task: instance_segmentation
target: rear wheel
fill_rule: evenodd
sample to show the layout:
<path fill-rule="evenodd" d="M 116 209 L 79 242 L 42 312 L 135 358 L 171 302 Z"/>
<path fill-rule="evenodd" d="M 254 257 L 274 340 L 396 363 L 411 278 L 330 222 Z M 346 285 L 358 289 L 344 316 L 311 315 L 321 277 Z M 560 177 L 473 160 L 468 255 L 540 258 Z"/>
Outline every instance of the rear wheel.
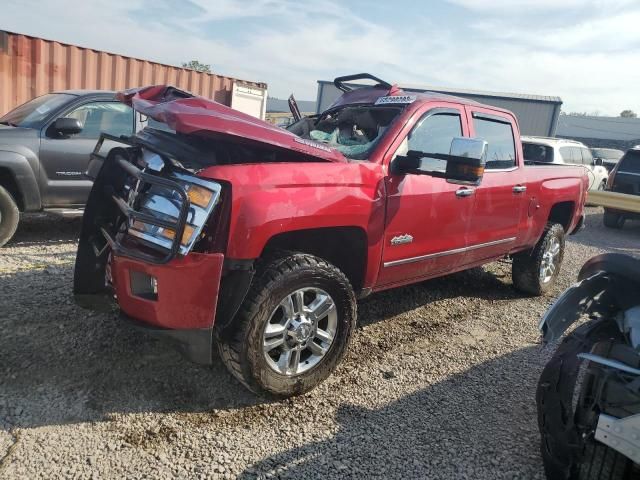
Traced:
<path fill-rule="evenodd" d="M 603 222 L 604 226 L 609 228 L 616 229 L 620 229 L 624 226 L 625 220 L 624 216 L 618 213 L 613 212 L 605 210 L 603 217 Z"/>
<path fill-rule="evenodd" d="M 4 188 L 0 185 L 0 247 L 6 244 L 14 235 L 19 222 L 19 209 L 12 195 Z"/>
<path fill-rule="evenodd" d="M 289 397 L 309 391 L 329 376 L 343 357 L 355 326 L 356 316 L 356 304 L 355 295 L 348 280 L 340 270 L 323 260 L 307 254 L 288 254 L 283 258 L 273 260 L 258 268 L 254 281 L 246 298 L 232 325 L 216 334 L 220 356 L 231 373 L 253 392 L 280 397 Z"/>
<path fill-rule="evenodd" d="M 544 233 L 532 251 L 521 252 L 513 256 L 512 271 L 512 278 L 514 285 L 518 290 L 535 295 L 542 295 L 546 293 L 552 288 L 559 273 L 564 253 L 565 239 L 564 228 L 559 224 L 548 223 L 546 227 Z"/>

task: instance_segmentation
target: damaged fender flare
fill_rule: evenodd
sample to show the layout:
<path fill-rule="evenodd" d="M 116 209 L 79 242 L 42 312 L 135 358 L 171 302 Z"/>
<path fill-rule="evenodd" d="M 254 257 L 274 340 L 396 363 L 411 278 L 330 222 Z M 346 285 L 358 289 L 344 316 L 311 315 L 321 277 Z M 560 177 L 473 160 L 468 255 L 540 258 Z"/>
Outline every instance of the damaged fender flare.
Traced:
<path fill-rule="evenodd" d="M 546 312 L 540 321 L 539 328 L 543 335 L 544 343 L 554 341 L 561 337 L 567 329 L 583 315 L 610 310 L 612 304 L 625 309 L 624 291 L 630 282 L 640 285 L 640 260 L 632 258 L 627 255 L 613 253 L 595 256 L 584 264 L 578 276 L 579 282 L 566 290 Z M 617 284 L 612 288 L 612 283 Z"/>

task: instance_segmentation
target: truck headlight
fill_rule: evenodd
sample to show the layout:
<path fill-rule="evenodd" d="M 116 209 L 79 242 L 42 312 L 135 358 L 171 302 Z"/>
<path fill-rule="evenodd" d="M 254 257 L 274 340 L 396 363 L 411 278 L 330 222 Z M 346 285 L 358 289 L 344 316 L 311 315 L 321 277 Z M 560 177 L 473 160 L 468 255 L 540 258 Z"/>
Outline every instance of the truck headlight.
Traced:
<path fill-rule="evenodd" d="M 137 211 L 163 223 L 171 223 L 172 227 L 159 225 L 133 217 L 129 221 L 127 233 L 164 249 L 170 250 L 175 240 L 183 198 L 177 191 L 167 186 L 154 184 L 135 192 L 129 200 L 129 204 Z M 185 190 L 189 203 L 189 207 L 181 238 L 179 252 L 182 256 L 188 254 L 200 236 L 205 225 L 213 210 L 219 201 L 222 187 L 219 183 L 184 174 L 173 172 L 168 179 L 176 181 Z"/>

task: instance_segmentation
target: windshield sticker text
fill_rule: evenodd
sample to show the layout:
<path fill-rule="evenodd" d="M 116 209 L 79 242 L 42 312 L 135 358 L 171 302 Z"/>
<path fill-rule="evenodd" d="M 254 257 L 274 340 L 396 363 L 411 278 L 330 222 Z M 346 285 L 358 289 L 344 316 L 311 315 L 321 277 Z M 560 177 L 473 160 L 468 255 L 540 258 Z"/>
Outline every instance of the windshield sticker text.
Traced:
<path fill-rule="evenodd" d="M 418 98 L 414 95 L 404 95 L 400 96 L 389 96 L 381 97 L 376 100 L 375 105 L 396 104 L 407 104 L 412 103 Z"/>

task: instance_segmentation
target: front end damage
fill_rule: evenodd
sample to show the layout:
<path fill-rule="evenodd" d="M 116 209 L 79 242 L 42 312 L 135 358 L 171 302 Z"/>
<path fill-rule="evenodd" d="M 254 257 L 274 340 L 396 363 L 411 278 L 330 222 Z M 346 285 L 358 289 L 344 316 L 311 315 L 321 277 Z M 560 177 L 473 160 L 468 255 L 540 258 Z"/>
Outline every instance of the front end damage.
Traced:
<path fill-rule="evenodd" d="M 86 207 L 75 266 L 74 292 L 77 303 L 85 307 L 104 310 L 117 300 L 123 318 L 155 335 L 170 338 L 186 356 L 199 363 L 209 363 L 211 359 L 212 332 L 224 266 L 224 231 L 223 184 L 200 178 L 168 159 L 162 152 L 154 151 L 150 145 L 135 139 L 110 139 L 127 143 L 126 147 L 113 149 L 105 159 L 97 154 L 107 135 L 103 135 L 95 150 L 92 161 L 101 165 Z"/>
<path fill-rule="evenodd" d="M 232 185 L 199 176 L 199 172 L 216 165 L 279 162 L 347 162 L 339 151 L 311 142 L 304 142 L 296 135 L 220 104 L 168 86 L 159 85 L 121 92 L 117 97 L 154 123 L 130 138 L 118 138 L 103 134 L 95 148 L 87 175 L 95 181 L 85 209 L 75 266 L 74 291 L 76 302 L 83 307 L 100 310 L 113 310 L 116 299 L 122 318 L 151 333 L 172 340 L 187 357 L 199 363 L 211 363 L 213 326 L 225 327 L 230 323 L 247 293 L 253 274 L 253 259 L 225 259 L 229 230 Z M 105 158 L 99 154 L 104 139 L 120 142 L 124 147 L 113 148 Z"/>

